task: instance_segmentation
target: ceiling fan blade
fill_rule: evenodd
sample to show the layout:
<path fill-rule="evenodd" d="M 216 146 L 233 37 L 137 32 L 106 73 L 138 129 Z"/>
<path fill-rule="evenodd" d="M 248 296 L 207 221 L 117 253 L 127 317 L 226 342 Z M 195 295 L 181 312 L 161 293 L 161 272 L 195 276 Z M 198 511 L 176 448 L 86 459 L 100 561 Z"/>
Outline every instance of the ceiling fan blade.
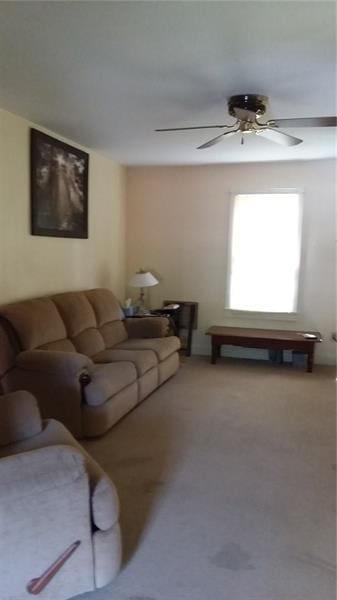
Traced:
<path fill-rule="evenodd" d="M 229 128 L 233 126 L 227 125 L 206 125 L 204 126 L 183 127 L 175 128 L 167 128 L 155 129 L 155 132 L 166 132 L 175 131 L 194 130 L 200 129 L 219 128 Z"/>
<path fill-rule="evenodd" d="M 279 119 L 272 119 L 271 121 L 277 125 L 284 127 L 337 127 L 337 116 L 331 116 L 329 117 L 323 117 L 301 118 Z"/>
<path fill-rule="evenodd" d="M 198 147 L 196 148 L 199 149 L 205 149 L 214 145 L 220 142 L 226 136 L 232 136 L 239 132 L 238 128 L 237 130 L 236 130 L 229 132 L 225 132 L 214 138 L 205 143 Z"/>
<path fill-rule="evenodd" d="M 256 132 L 259 137 L 263 137 L 279 144 L 286 146 L 292 146 L 297 145 L 303 142 L 301 139 L 290 135 L 276 129 L 267 128 L 265 129 L 257 130 Z"/>

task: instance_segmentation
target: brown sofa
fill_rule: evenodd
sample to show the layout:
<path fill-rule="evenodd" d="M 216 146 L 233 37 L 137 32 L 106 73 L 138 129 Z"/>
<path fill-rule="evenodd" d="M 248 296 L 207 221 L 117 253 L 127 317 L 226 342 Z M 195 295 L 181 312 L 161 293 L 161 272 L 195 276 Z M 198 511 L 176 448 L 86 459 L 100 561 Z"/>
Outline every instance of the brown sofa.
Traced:
<path fill-rule="evenodd" d="M 174 336 L 167 336 L 168 320 L 161 317 L 147 317 L 139 319 L 124 319 L 119 303 L 110 290 L 94 289 L 88 291 L 67 293 L 10 304 L 0 308 L 0 376 L 3 393 L 24 388 L 34 394 L 38 401 L 43 418 L 54 418 L 59 420 L 77 437 L 101 435 L 129 411 L 177 371 L 179 364 L 178 351 L 181 342 Z"/>

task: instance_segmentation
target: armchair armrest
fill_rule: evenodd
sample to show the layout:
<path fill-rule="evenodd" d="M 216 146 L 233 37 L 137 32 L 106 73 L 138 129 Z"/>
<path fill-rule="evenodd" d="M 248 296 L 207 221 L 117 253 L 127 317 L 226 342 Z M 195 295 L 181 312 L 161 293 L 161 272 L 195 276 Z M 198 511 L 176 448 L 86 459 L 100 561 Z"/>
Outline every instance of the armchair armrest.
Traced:
<path fill-rule="evenodd" d="M 165 317 L 153 317 L 149 317 L 133 318 L 126 318 L 124 322 L 127 332 L 129 338 L 153 338 L 164 337 L 167 335 L 169 328 L 169 320 Z"/>
<path fill-rule="evenodd" d="M 13 443 L 32 437 L 42 431 L 42 423 L 36 399 L 28 392 L 23 390 L 10 393 L 0 397 L 0 446 L 4 446 Z"/>
<path fill-rule="evenodd" d="M 52 374 L 59 374 L 67 377 L 80 374 L 83 371 L 90 370 L 94 363 L 86 356 L 82 354 L 74 352 L 53 351 L 45 350 L 28 350 L 20 353 L 16 358 L 16 366 L 23 369 L 38 372 L 36 371 Z"/>

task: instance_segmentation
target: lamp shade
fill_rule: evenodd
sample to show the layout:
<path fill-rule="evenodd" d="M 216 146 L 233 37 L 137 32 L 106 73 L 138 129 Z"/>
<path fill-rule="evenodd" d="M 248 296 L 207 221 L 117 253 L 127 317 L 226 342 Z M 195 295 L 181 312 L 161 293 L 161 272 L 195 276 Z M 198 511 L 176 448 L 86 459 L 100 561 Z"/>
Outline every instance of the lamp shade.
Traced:
<path fill-rule="evenodd" d="M 138 288 L 146 287 L 150 287 L 158 284 L 159 282 L 158 281 L 151 272 L 140 272 L 135 274 L 130 278 L 129 285 L 133 287 L 140 287 Z"/>

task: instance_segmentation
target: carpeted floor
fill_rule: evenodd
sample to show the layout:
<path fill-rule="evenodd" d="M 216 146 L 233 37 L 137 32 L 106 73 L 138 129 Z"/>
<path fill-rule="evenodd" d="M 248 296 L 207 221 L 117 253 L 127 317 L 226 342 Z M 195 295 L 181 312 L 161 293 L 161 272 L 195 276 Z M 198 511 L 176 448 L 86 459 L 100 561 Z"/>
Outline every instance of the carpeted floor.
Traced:
<path fill-rule="evenodd" d="M 84 443 L 86 447 L 112 477 L 119 491 L 124 549 L 124 567 L 113 584 L 92 594 L 78 595 L 77 600 L 335 600 L 335 375 L 332 368 L 317 366 L 313 374 L 284 365 L 276 366 L 259 362 L 222 359 L 212 367 L 205 358 L 187 359 L 178 374 L 157 391 L 102 438 Z"/>

